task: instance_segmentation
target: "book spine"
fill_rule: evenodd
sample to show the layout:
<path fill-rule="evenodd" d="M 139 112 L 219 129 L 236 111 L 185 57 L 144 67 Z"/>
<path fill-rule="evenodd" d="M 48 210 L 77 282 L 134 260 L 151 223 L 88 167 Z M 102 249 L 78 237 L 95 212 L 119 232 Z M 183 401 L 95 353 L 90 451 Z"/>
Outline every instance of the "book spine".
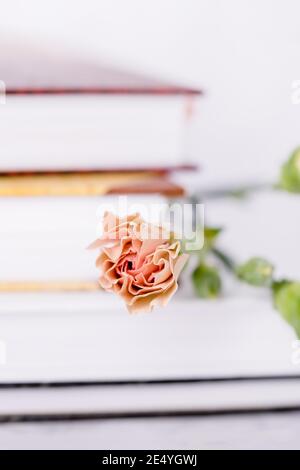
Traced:
<path fill-rule="evenodd" d="M 97 291 L 101 289 L 97 281 L 78 281 L 74 280 L 65 281 L 0 281 L 0 292 L 4 293 L 25 292 L 74 292 L 78 291 L 91 292 Z"/>

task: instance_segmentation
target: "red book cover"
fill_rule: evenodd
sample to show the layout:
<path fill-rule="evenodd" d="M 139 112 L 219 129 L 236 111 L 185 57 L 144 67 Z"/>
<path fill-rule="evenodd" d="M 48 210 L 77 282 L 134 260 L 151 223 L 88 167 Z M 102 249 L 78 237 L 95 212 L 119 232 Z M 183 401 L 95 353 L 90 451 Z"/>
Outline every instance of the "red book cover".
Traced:
<path fill-rule="evenodd" d="M 1 40 L 0 49 L 0 78 L 5 84 L 7 94 L 41 94 L 90 93 L 113 94 L 152 94 L 175 95 L 198 95 L 202 92 L 196 89 L 177 85 L 136 73 L 120 69 L 107 65 L 103 65 L 71 57 L 69 53 L 64 56 L 60 52 L 25 45 L 16 43 L 12 44 Z"/>

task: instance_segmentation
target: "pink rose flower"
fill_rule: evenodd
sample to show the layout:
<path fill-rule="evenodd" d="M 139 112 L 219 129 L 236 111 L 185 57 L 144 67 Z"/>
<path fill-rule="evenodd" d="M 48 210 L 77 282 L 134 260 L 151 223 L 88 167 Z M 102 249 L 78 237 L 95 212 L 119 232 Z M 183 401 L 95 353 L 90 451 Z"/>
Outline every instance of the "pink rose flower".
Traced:
<path fill-rule="evenodd" d="M 120 218 L 107 211 L 104 216 L 103 227 L 103 235 L 92 244 L 89 248 L 100 248 L 100 253 L 95 264 L 100 270 L 99 283 L 103 289 L 120 295 L 125 302 L 130 313 L 142 311 L 151 311 L 154 306 L 165 306 L 178 288 L 178 277 L 189 256 L 180 252 L 180 241 L 170 241 L 163 228 L 145 222 L 137 213 L 124 218 Z"/>

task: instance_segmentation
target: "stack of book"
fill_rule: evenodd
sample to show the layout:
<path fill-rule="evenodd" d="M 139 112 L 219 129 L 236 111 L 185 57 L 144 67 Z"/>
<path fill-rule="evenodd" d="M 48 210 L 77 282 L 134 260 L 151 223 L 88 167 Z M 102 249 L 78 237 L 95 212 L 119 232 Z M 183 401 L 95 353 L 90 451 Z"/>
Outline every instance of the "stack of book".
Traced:
<path fill-rule="evenodd" d="M 197 300 L 183 289 L 166 309 L 149 315 L 129 316 L 120 301 L 98 289 L 94 257 L 86 248 L 96 235 L 98 209 L 104 198 L 114 198 L 119 194 L 131 194 L 134 201 L 165 202 L 171 197 L 183 196 L 185 190 L 172 181 L 172 172 L 193 169 L 188 153 L 188 140 L 195 104 L 200 94 L 199 90 L 182 87 L 106 67 L 87 64 L 35 51 L 18 53 L 1 44 L 0 69 L 7 93 L 6 103 L 0 106 L 0 135 L 1 147 L 0 174 L 0 261 L 0 420 L 22 419 L 31 420 L 68 418 L 233 412 L 300 407 L 300 383 L 298 366 L 294 362 L 294 337 L 292 331 L 273 311 L 267 299 L 236 296 L 211 303 Z M 246 212 L 242 209 L 233 213 L 232 224 L 239 237 L 230 234 L 229 247 L 238 247 L 245 234 L 239 232 Z M 217 212 L 216 223 L 226 223 L 231 210 L 226 205 Z M 256 228 L 256 217 L 249 219 L 249 231 Z"/>
<path fill-rule="evenodd" d="M 107 66 L 88 63 L 35 48 L 25 49 L 4 45 L 0 58 L 1 78 L 6 88 L 6 101 L 0 108 L 0 134 L 2 158 L 0 162 L 0 205 L 3 216 L 1 226 L 1 257 L 4 265 L 0 275 L 0 291 L 45 288 L 78 288 L 80 279 L 83 290 L 87 288 L 86 282 L 96 277 L 84 247 L 94 238 L 97 224 L 97 209 L 103 197 L 109 195 L 159 195 L 163 198 L 183 196 L 185 189 L 172 180 L 172 173 L 196 169 L 189 159 L 187 141 L 195 104 L 202 92 Z"/>

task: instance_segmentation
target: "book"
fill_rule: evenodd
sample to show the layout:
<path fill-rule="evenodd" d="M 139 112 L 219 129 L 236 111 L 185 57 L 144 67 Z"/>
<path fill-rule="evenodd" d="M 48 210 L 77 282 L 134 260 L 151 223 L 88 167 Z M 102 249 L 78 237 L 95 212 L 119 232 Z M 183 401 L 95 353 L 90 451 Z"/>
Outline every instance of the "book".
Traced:
<path fill-rule="evenodd" d="M 82 57 L 75 56 L 73 52 L 60 50 L 44 45 L 37 45 L 26 40 L 26 44 L 15 41 L 8 37 L 1 37 L 0 51 L 1 55 L 1 79 L 5 84 L 7 95 L 18 95 L 22 94 L 39 95 L 48 94 L 52 95 L 65 94 L 91 94 L 95 93 L 108 94 L 121 94 L 182 95 L 198 95 L 202 92 L 197 88 L 179 85 L 173 82 L 149 76 L 143 73 L 135 72 L 106 63 L 91 62 Z"/>
<path fill-rule="evenodd" d="M 87 419 L 174 416 L 231 414 L 243 412 L 265 412 L 279 410 L 291 411 L 300 408 L 300 379 L 295 377 L 282 379 L 262 379 L 211 381 L 196 381 L 154 382 L 86 384 L 31 384 L 19 386 L 0 386 L 0 422 L 11 421 L 56 421 L 80 419 Z"/>
<path fill-rule="evenodd" d="M 153 170 L 129 171 L 101 172 L 97 171 L 75 172 L 56 172 L 50 173 L 42 172 L 30 173 L 26 172 L 12 173 L 4 173 L 0 174 L 0 197 L 31 196 L 101 196 L 107 194 L 149 194 L 153 193 L 173 197 L 184 196 L 184 188 L 168 179 L 165 173 Z"/>
<path fill-rule="evenodd" d="M 191 115 L 191 103 L 201 94 L 199 90 L 162 81 L 136 73 L 120 70 L 108 65 L 88 63 L 84 60 L 74 59 L 69 56 L 31 47 L 4 45 L 5 41 L 1 46 L 0 62 L 1 78 L 6 88 L 6 103 L 0 107 L 0 127 L 1 149 L 5 157 L 0 164 L 0 171 L 46 169 L 112 169 L 161 167 L 167 165 L 176 165 L 187 161 L 186 137 Z"/>
<path fill-rule="evenodd" d="M 44 281 L 42 282 L 68 281 L 85 282 L 97 279 L 97 271 L 95 267 L 96 252 L 86 249 L 99 235 L 98 227 L 105 208 L 116 210 L 119 198 L 118 194 L 103 196 L 85 196 L 43 197 L 0 197 L 0 211 L 2 218 L 0 229 L 0 255 L 3 269 L 0 270 L 0 281 L 27 282 Z M 128 197 L 129 210 L 132 214 L 137 204 L 143 204 L 146 210 L 152 204 L 159 209 L 159 204 L 168 204 L 168 198 L 163 195 L 153 194 L 149 195 L 133 194 Z M 103 184 L 107 184 L 106 179 Z"/>
<path fill-rule="evenodd" d="M 0 384 L 92 383 L 145 382 L 231 379 L 300 377 L 299 365 L 296 361 L 295 336 L 292 330 L 273 309 L 267 297 L 258 299 L 246 297 L 238 293 L 234 297 L 211 302 L 196 299 L 179 292 L 164 310 L 156 310 L 149 314 L 129 315 L 119 299 L 104 291 L 85 293 L 40 293 L 0 294 L 1 347 Z"/>

